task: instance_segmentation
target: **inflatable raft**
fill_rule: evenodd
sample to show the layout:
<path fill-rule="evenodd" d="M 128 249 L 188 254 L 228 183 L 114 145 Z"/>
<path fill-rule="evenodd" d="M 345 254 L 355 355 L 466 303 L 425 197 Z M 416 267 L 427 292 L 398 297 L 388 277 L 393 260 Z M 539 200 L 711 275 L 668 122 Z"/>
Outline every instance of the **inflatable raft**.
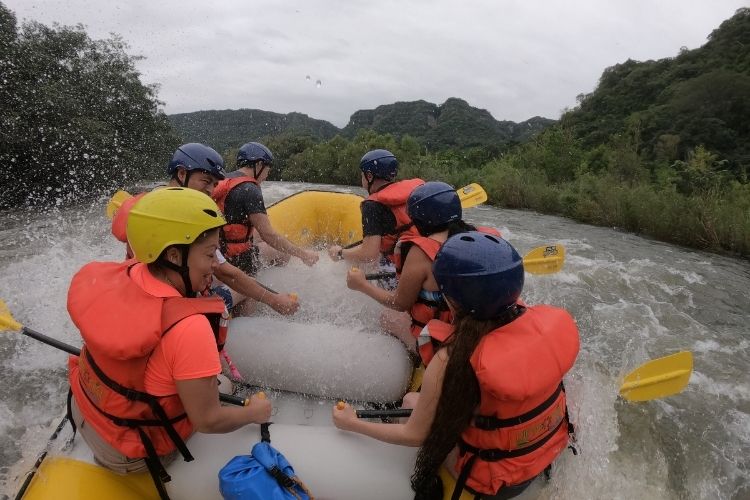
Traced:
<path fill-rule="evenodd" d="M 289 335 L 289 349 L 284 359 L 267 353 L 261 356 L 237 342 L 239 335 L 230 334 L 233 344 L 228 346 L 238 362 L 258 370 L 247 374 L 252 383 L 266 387 L 273 384 L 268 392 L 274 404 L 271 431 L 271 443 L 288 458 L 298 474 L 317 498 L 336 499 L 407 499 L 413 497 L 409 481 L 417 449 L 385 444 L 363 436 L 338 430 L 331 424 L 331 409 L 337 398 L 398 401 L 405 392 L 411 376 L 411 367 L 404 349 L 396 340 L 384 335 L 376 336 L 361 332 L 379 353 L 385 349 L 390 355 L 378 360 L 377 377 L 372 377 L 374 367 L 361 368 L 370 361 L 363 357 L 348 365 L 359 366 L 359 370 L 331 372 L 329 380 L 309 381 L 308 385 L 283 381 L 270 375 L 281 370 L 279 363 L 285 361 L 284 373 L 300 369 L 302 352 L 294 351 L 295 329 L 272 318 L 239 318 L 229 329 L 244 329 L 243 335 L 259 328 L 245 328 L 244 323 L 255 321 Z M 149 474 L 117 475 L 95 464 L 92 453 L 79 436 L 73 436 L 69 424 L 60 423 L 34 468 L 22 478 L 18 498 L 28 499 L 128 500 L 159 498 Z M 304 190 L 268 207 L 268 213 L 275 228 L 296 243 L 307 246 L 334 244 L 348 245 L 361 239 L 360 197 L 352 194 Z M 218 470 L 236 455 L 248 454 L 253 445 L 260 440 L 259 425 L 250 425 L 232 433 L 221 435 L 195 434 L 187 443 L 196 460 L 188 463 L 178 459 L 166 469 L 173 479 L 166 486 L 171 499 L 219 499 Z M 357 346 L 331 345 L 321 338 L 314 343 L 321 349 L 328 349 L 333 357 L 370 350 Z M 290 374 L 289 379 L 304 380 L 304 373 Z M 247 345 L 257 344 L 258 339 L 245 338 Z M 357 373 L 369 373 L 363 378 L 356 378 Z M 342 394 L 342 387 L 350 387 L 349 392 Z"/>

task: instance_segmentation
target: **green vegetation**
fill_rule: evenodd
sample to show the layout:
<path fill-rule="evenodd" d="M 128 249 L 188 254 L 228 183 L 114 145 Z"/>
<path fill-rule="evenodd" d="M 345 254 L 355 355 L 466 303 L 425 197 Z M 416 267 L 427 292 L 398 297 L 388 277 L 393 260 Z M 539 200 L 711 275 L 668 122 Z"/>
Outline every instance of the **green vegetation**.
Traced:
<path fill-rule="evenodd" d="M 676 58 L 642 63 L 631 61 L 606 69 L 595 92 L 579 98 L 579 107 L 564 114 L 559 123 L 522 144 L 500 143 L 431 151 L 425 146 L 425 131 L 406 121 L 401 126 L 418 130 L 422 137 L 384 132 L 383 122 L 406 120 L 396 104 L 381 112 L 361 111 L 353 115 L 351 123 L 380 124 L 377 131 L 360 129 L 352 138 L 338 136 L 328 141 L 283 137 L 269 138 L 268 145 L 282 157 L 272 175 L 277 179 L 346 184 L 359 184 L 357 161 L 370 148 L 386 148 L 396 153 L 402 165 L 401 176 L 444 180 L 458 186 L 478 181 L 487 189 L 491 203 L 510 208 L 522 208 L 569 217 L 587 223 L 620 228 L 662 240 L 691 247 L 750 256 L 750 186 L 746 175 L 750 162 L 750 9 L 741 9 L 709 36 L 709 42 L 699 49 L 681 52 Z M 459 127 L 455 133 L 464 145 L 467 137 Z M 429 103 L 420 100 L 420 106 L 429 110 Z"/>
<path fill-rule="evenodd" d="M 586 223 L 620 228 L 664 241 L 696 248 L 750 255 L 750 184 L 735 179 L 722 167 L 727 163 L 701 146 L 690 152 L 686 160 L 654 165 L 641 159 L 633 142 L 603 145 L 587 150 L 568 128 L 556 126 L 501 157 L 484 148 L 426 153 L 415 139 L 408 136 L 400 138 L 363 130 L 351 141 L 339 136 L 329 141 L 316 143 L 311 138 L 275 138 L 266 142 L 281 157 L 272 172 L 273 179 L 359 185 L 358 161 L 365 152 L 374 148 L 387 148 L 396 154 L 402 164 L 400 178 L 419 177 L 429 180 L 443 180 L 457 186 L 478 182 L 487 190 L 491 203 L 508 208 L 529 209 L 544 213 L 562 215 Z"/>
<path fill-rule="evenodd" d="M 35 22 L 25 23 L 19 30 L 14 14 L 0 3 L 0 127 L 0 202 L 0 209 L 22 204 L 39 205 L 60 204 L 101 192 L 107 192 L 144 178 L 152 178 L 162 173 L 165 162 L 179 141 L 164 114 L 157 111 L 156 88 L 142 85 L 134 65 L 135 58 L 127 55 L 125 42 L 118 38 L 102 41 L 92 41 L 80 27 L 49 27 Z"/>
<path fill-rule="evenodd" d="M 230 148 L 235 148 L 255 138 L 283 135 L 300 136 L 308 135 L 320 139 L 330 139 L 338 133 L 339 129 L 327 121 L 314 119 L 300 113 L 283 114 L 254 109 L 242 109 L 238 110 L 211 110 L 169 115 L 169 120 L 184 142 L 198 142 L 210 145 L 218 151 L 224 151 Z"/>

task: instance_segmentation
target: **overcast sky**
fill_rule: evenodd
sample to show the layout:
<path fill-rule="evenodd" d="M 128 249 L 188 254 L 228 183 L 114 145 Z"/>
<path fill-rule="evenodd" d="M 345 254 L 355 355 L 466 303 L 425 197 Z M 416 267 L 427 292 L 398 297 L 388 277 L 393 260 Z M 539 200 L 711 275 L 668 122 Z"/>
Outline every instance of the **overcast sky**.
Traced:
<path fill-rule="evenodd" d="M 748 0 L 393 0 L 228 0 L 212 2 L 205 0 L 1 0 L 21 19 L 69 25 L 83 23 L 92 38 L 105 38 L 117 32 L 130 44 L 130 53 L 145 56 L 137 65 L 145 83 L 158 83 L 167 114 L 210 109 L 254 108 L 283 113 L 297 111 L 344 126 L 353 112 L 399 101 L 425 100 L 440 104 L 450 97 L 461 97 L 473 106 L 489 110 L 496 119 L 522 121 L 538 115 L 557 119 L 565 108 L 574 106 L 576 95 L 593 91 L 604 68 L 629 59 L 646 60 L 675 56 L 683 45 L 691 50 L 704 44 L 708 35 L 739 8 L 750 4 Z"/>

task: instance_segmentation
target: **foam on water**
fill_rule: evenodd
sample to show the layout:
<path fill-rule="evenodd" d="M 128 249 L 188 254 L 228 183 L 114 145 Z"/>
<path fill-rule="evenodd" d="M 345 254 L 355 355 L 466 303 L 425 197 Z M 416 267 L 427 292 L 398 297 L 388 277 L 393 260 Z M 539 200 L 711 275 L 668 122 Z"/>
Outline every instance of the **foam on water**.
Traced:
<path fill-rule="evenodd" d="M 394 337 L 377 331 L 337 327 L 325 322 L 293 322 L 275 318 L 252 317 L 232 319 L 226 348 L 246 382 L 255 385 L 325 397 L 349 400 L 387 402 L 399 402 L 408 387 L 413 367 L 403 344 Z"/>

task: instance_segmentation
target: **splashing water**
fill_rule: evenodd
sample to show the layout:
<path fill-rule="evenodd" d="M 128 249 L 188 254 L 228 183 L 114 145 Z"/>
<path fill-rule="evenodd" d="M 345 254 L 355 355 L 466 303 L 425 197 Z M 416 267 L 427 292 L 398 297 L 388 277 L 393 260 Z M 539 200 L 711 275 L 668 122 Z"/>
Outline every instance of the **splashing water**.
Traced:
<path fill-rule="evenodd" d="M 559 218 L 518 211 L 500 210 L 486 206 L 468 210 L 465 218 L 476 224 L 497 226 L 522 254 L 539 245 L 562 242 L 568 250 L 564 271 L 550 276 L 527 276 L 523 298 L 529 303 L 550 303 L 567 308 L 575 317 L 581 331 L 581 354 L 566 381 L 572 418 L 576 424 L 578 456 L 565 452 L 555 465 L 550 482 L 537 491 L 540 498 L 590 498 L 749 498 L 750 414 L 750 343 L 745 332 L 750 312 L 750 265 L 745 261 L 683 249 L 607 229 L 582 225 Z M 45 213 L 1 212 L 0 247 L 0 293 L 17 320 L 33 329 L 78 346 L 81 340 L 65 310 L 66 291 L 72 274 L 90 260 L 117 260 L 123 256 L 122 245 L 111 236 L 103 210 L 108 197 L 86 207 L 51 209 Z M 0 491 L 14 494 L 16 475 L 28 469 L 49 435 L 49 426 L 59 420 L 67 390 L 65 354 L 16 333 L 0 334 L 1 376 L 0 397 Z M 266 270 L 260 277 L 277 290 L 298 290 L 305 298 L 297 321 L 322 321 L 338 326 L 371 326 L 378 309 L 374 303 L 345 289 L 343 267 L 322 256 L 318 266 L 309 269 L 294 261 L 289 269 Z M 696 366 L 690 384 L 681 394 L 661 400 L 638 404 L 624 402 L 615 397 L 622 376 L 643 362 L 681 350 L 692 350 Z M 267 203 L 312 186 L 298 183 L 268 183 L 263 185 Z M 297 272 L 309 273 L 299 281 Z"/>

